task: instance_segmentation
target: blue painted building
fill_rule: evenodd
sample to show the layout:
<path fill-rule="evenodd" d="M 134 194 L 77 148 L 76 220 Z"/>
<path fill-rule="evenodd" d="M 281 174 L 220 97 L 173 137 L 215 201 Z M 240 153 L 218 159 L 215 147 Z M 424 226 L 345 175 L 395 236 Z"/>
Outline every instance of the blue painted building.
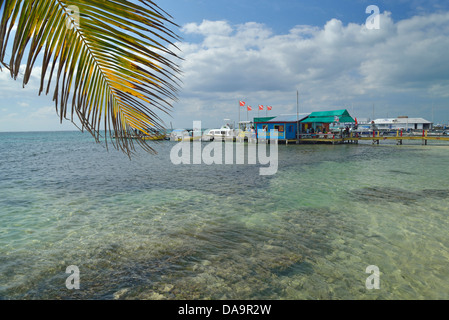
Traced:
<path fill-rule="evenodd" d="M 275 117 L 269 120 L 255 118 L 254 121 L 256 131 L 256 135 L 258 139 L 262 138 L 271 139 L 288 140 L 292 140 L 296 139 L 296 134 L 298 129 L 298 125 L 300 126 L 299 130 L 301 133 L 301 121 L 307 118 L 310 114 L 299 114 L 299 116 L 295 115 L 283 115 Z M 272 130 L 277 130 L 277 137 L 271 137 L 270 132 Z"/>

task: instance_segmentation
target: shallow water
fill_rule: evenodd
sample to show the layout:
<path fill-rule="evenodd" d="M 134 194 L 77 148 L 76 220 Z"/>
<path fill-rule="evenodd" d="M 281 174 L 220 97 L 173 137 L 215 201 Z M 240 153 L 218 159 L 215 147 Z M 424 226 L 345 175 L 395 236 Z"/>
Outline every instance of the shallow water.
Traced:
<path fill-rule="evenodd" d="M 279 145 L 279 168 L 275 175 L 259 176 L 259 165 L 173 165 L 170 160 L 170 151 L 176 143 L 167 140 L 155 145 L 157 155 L 140 153 L 131 160 L 119 152 L 94 143 L 89 135 L 76 132 L 55 132 L 51 133 L 0 133 L 0 298 L 9 299 L 449 299 L 449 260 L 448 217 L 449 177 L 448 164 L 449 146 L 443 144 L 426 146 L 416 145 Z M 66 289 L 66 267 L 77 265 L 80 271 L 80 290 Z M 380 269 L 380 289 L 367 290 L 365 282 L 369 274 L 365 272 L 371 264 Z"/>

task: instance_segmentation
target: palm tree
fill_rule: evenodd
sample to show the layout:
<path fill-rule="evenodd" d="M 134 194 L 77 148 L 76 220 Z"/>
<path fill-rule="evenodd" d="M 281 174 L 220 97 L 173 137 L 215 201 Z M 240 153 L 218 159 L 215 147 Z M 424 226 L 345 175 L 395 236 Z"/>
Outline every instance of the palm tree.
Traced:
<path fill-rule="evenodd" d="M 76 118 L 81 122 L 81 129 L 90 132 L 98 143 L 104 126 L 106 146 L 108 135 L 115 147 L 130 155 L 135 150 L 133 140 L 129 139 L 134 131 L 138 131 L 149 134 L 156 129 L 162 129 L 164 125 L 157 112 L 169 113 L 179 87 L 179 66 L 171 60 L 180 59 L 173 51 L 177 49 L 174 42 L 180 38 L 169 28 L 175 25 L 168 14 L 150 0 L 0 0 L 0 69 L 7 68 L 14 80 L 23 71 L 23 87 L 28 83 L 34 65 L 38 57 L 42 58 L 39 95 L 44 91 L 48 94 L 52 85 L 56 111 L 61 121 L 66 118 L 74 123 Z M 139 144 L 149 151 L 154 151 L 143 139 L 138 139 Z M 21 63 L 26 60 L 26 68 L 21 70 Z M 5 61 L 6 54 L 10 56 L 9 61 Z"/>

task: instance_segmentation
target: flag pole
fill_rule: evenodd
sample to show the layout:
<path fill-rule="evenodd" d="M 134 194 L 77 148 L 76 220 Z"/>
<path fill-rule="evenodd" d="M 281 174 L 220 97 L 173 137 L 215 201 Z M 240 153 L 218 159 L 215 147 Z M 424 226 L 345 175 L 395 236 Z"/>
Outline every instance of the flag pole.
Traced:
<path fill-rule="evenodd" d="M 297 144 L 299 144 L 299 125 L 300 127 L 299 120 L 299 94 L 297 89 L 297 104 L 296 102 L 297 106 Z"/>
<path fill-rule="evenodd" d="M 240 131 L 240 106 L 241 108 L 240 103 L 240 99 L 238 102 L 238 128 Z"/>

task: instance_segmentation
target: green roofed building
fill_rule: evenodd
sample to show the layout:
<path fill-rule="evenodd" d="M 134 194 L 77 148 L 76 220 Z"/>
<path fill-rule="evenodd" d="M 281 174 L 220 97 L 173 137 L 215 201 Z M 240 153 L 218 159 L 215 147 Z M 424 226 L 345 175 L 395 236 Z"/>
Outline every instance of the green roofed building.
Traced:
<path fill-rule="evenodd" d="M 328 124 L 337 122 L 344 123 L 352 123 L 356 121 L 350 116 L 350 115 L 346 109 L 341 109 L 343 110 L 325 111 L 313 112 L 304 120 L 300 122 L 305 123 L 323 123 Z"/>
<path fill-rule="evenodd" d="M 341 110 L 312 112 L 307 118 L 301 121 L 303 130 L 302 132 L 318 132 L 329 132 L 329 130 L 335 128 L 335 124 L 337 126 L 346 124 L 355 123 L 355 121 L 350 115 L 346 109 Z"/>

